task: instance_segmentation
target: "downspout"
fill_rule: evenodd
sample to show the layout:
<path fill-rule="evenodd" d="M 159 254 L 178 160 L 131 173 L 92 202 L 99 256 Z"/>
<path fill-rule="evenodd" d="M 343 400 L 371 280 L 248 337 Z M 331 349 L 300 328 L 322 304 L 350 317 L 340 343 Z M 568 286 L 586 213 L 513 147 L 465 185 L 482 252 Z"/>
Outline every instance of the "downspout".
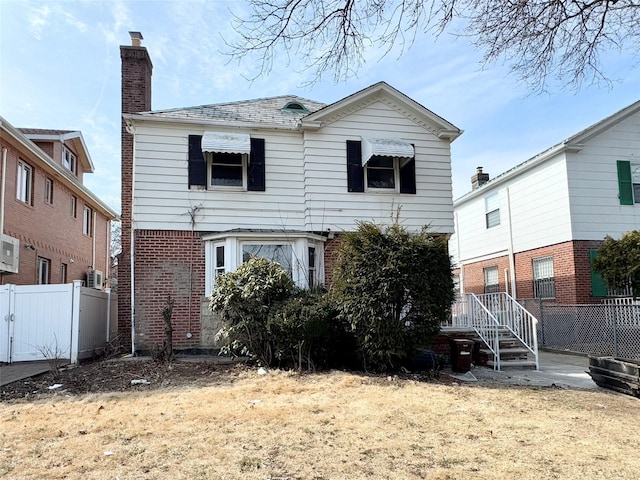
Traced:
<path fill-rule="evenodd" d="M 134 299 L 135 291 L 134 285 L 135 281 L 134 274 L 135 253 L 134 242 L 133 225 L 133 221 L 131 221 L 132 226 L 130 230 L 130 275 L 130 293 L 131 303 L 130 307 L 131 311 L 131 341 L 132 349 L 131 354 L 135 356 L 135 312 L 134 308 L 135 302 L 135 297 Z"/>
<path fill-rule="evenodd" d="M 3 147 L 2 150 L 2 181 L 0 189 L 0 243 L 4 232 L 4 225 L 5 203 L 6 172 L 7 148 Z M 0 276 L 0 284 L 4 284 L 4 276 L 2 273 Z"/>
<path fill-rule="evenodd" d="M 516 281 L 515 262 L 515 257 L 513 243 L 513 235 L 512 220 L 510 202 L 510 194 L 509 187 L 506 187 L 507 210 L 508 228 L 508 244 L 509 266 L 511 281 L 511 298 L 517 299 Z"/>
<path fill-rule="evenodd" d="M 93 232 L 92 239 L 92 269 L 96 271 L 96 226 L 97 212 L 92 209 L 92 234 Z"/>

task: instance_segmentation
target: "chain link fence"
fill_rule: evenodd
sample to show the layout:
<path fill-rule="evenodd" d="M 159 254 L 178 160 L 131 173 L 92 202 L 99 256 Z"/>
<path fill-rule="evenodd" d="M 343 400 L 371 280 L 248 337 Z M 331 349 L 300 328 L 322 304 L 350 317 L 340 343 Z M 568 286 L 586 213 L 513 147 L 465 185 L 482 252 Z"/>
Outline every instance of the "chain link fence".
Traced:
<path fill-rule="evenodd" d="M 519 301 L 528 311 L 538 319 L 537 333 L 539 347 L 602 356 L 612 356 L 631 359 L 640 359 L 640 303 L 617 304 L 563 305 L 544 302 L 538 299 L 530 299 Z"/>

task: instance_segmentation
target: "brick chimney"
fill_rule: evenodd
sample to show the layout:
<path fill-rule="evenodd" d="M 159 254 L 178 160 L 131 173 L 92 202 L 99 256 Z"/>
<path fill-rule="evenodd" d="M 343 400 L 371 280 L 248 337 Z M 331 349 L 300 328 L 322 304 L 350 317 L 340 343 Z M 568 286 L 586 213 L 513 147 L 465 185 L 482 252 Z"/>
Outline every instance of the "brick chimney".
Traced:
<path fill-rule="evenodd" d="M 476 190 L 479 187 L 485 184 L 489 181 L 490 177 L 488 173 L 483 173 L 483 167 L 479 166 L 477 170 L 476 174 L 471 177 L 472 190 Z"/>
<path fill-rule="evenodd" d="M 122 118 L 121 131 L 121 252 L 118 264 L 118 323 L 120 336 L 126 345 L 131 346 L 131 244 L 132 208 L 133 136 L 126 131 L 126 124 Z M 132 46 L 120 46 L 121 62 L 121 103 L 122 113 L 133 113 L 151 110 L 151 89 L 152 63 L 146 48 L 141 46 L 142 34 L 138 32 L 129 32 L 132 42 Z"/>

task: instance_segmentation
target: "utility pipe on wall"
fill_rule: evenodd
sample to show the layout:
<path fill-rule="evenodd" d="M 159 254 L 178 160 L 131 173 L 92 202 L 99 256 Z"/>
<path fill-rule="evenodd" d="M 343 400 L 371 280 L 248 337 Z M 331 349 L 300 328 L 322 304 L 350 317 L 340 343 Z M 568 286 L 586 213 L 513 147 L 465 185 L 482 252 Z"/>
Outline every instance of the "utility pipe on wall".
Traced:
<path fill-rule="evenodd" d="M 509 267 L 511 279 L 511 295 L 515 300 L 517 297 L 515 271 L 515 256 L 513 242 L 513 234 L 512 221 L 510 201 L 510 194 L 509 187 L 504 188 L 506 192 L 507 206 L 508 232 L 508 247 Z"/>
<path fill-rule="evenodd" d="M 6 177 L 6 170 L 7 150 L 4 146 L 2 149 L 2 179 L 0 197 L 0 235 L 4 233 L 4 226 L 5 204 L 5 199 Z"/>

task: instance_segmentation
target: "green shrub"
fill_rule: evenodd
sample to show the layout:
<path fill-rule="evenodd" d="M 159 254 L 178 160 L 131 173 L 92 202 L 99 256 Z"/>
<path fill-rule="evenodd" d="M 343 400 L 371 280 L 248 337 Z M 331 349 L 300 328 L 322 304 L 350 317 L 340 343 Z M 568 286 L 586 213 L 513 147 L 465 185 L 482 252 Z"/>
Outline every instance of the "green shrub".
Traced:
<path fill-rule="evenodd" d="M 635 298 L 640 294 L 640 230 L 626 232 L 618 241 L 609 236 L 605 237 L 604 243 L 598 250 L 598 254 L 593 263 L 593 268 L 601 274 L 605 282 L 610 289 L 624 289 L 630 284 Z"/>
<path fill-rule="evenodd" d="M 229 340 L 222 352 L 245 355 L 255 357 L 265 365 L 270 365 L 272 361 L 272 340 L 268 323 L 271 311 L 292 295 L 297 289 L 285 270 L 277 263 L 253 256 L 249 261 L 242 264 L 236 271 L 225 273 L 217 277 L 210 303 L 210 310 L 220 314 L 226 325 L 219 333 L 219 337 L 225 337 Z"/>
<path fill-rule="evenodd" d="M 301 371 L 305 365 L 308 369 L 344 367 L 348 365 L 350 356 L 354 350 L 353 337 L 346 332 L 345 327 L 339 320 L 337 310 L 326 291 L 322 289 L 300 291 L 272 312 L 269 322 L 269 327 L 274 343 L 273 349 L 275 357 L 280 361 L 281 365 L 294 365 Z"/>
<path fill-rule="evenodd" d="M 357 231 L 345 234 L 340 250 L 331 291 L 340 316 L 354 335 L 364 368 L 379 370 L 397 369 L 404 360 L 412 357 L 419 348 L 427 344 L 439 331 L 441 321 L 448 318 L 454 295 L 450 259 L 448 255 L 446 236 L 432 236 L 425 227 L 418 233 L 411 233 L 397 223 L 386 226 L 363 222 L 358 224 Z"/>

